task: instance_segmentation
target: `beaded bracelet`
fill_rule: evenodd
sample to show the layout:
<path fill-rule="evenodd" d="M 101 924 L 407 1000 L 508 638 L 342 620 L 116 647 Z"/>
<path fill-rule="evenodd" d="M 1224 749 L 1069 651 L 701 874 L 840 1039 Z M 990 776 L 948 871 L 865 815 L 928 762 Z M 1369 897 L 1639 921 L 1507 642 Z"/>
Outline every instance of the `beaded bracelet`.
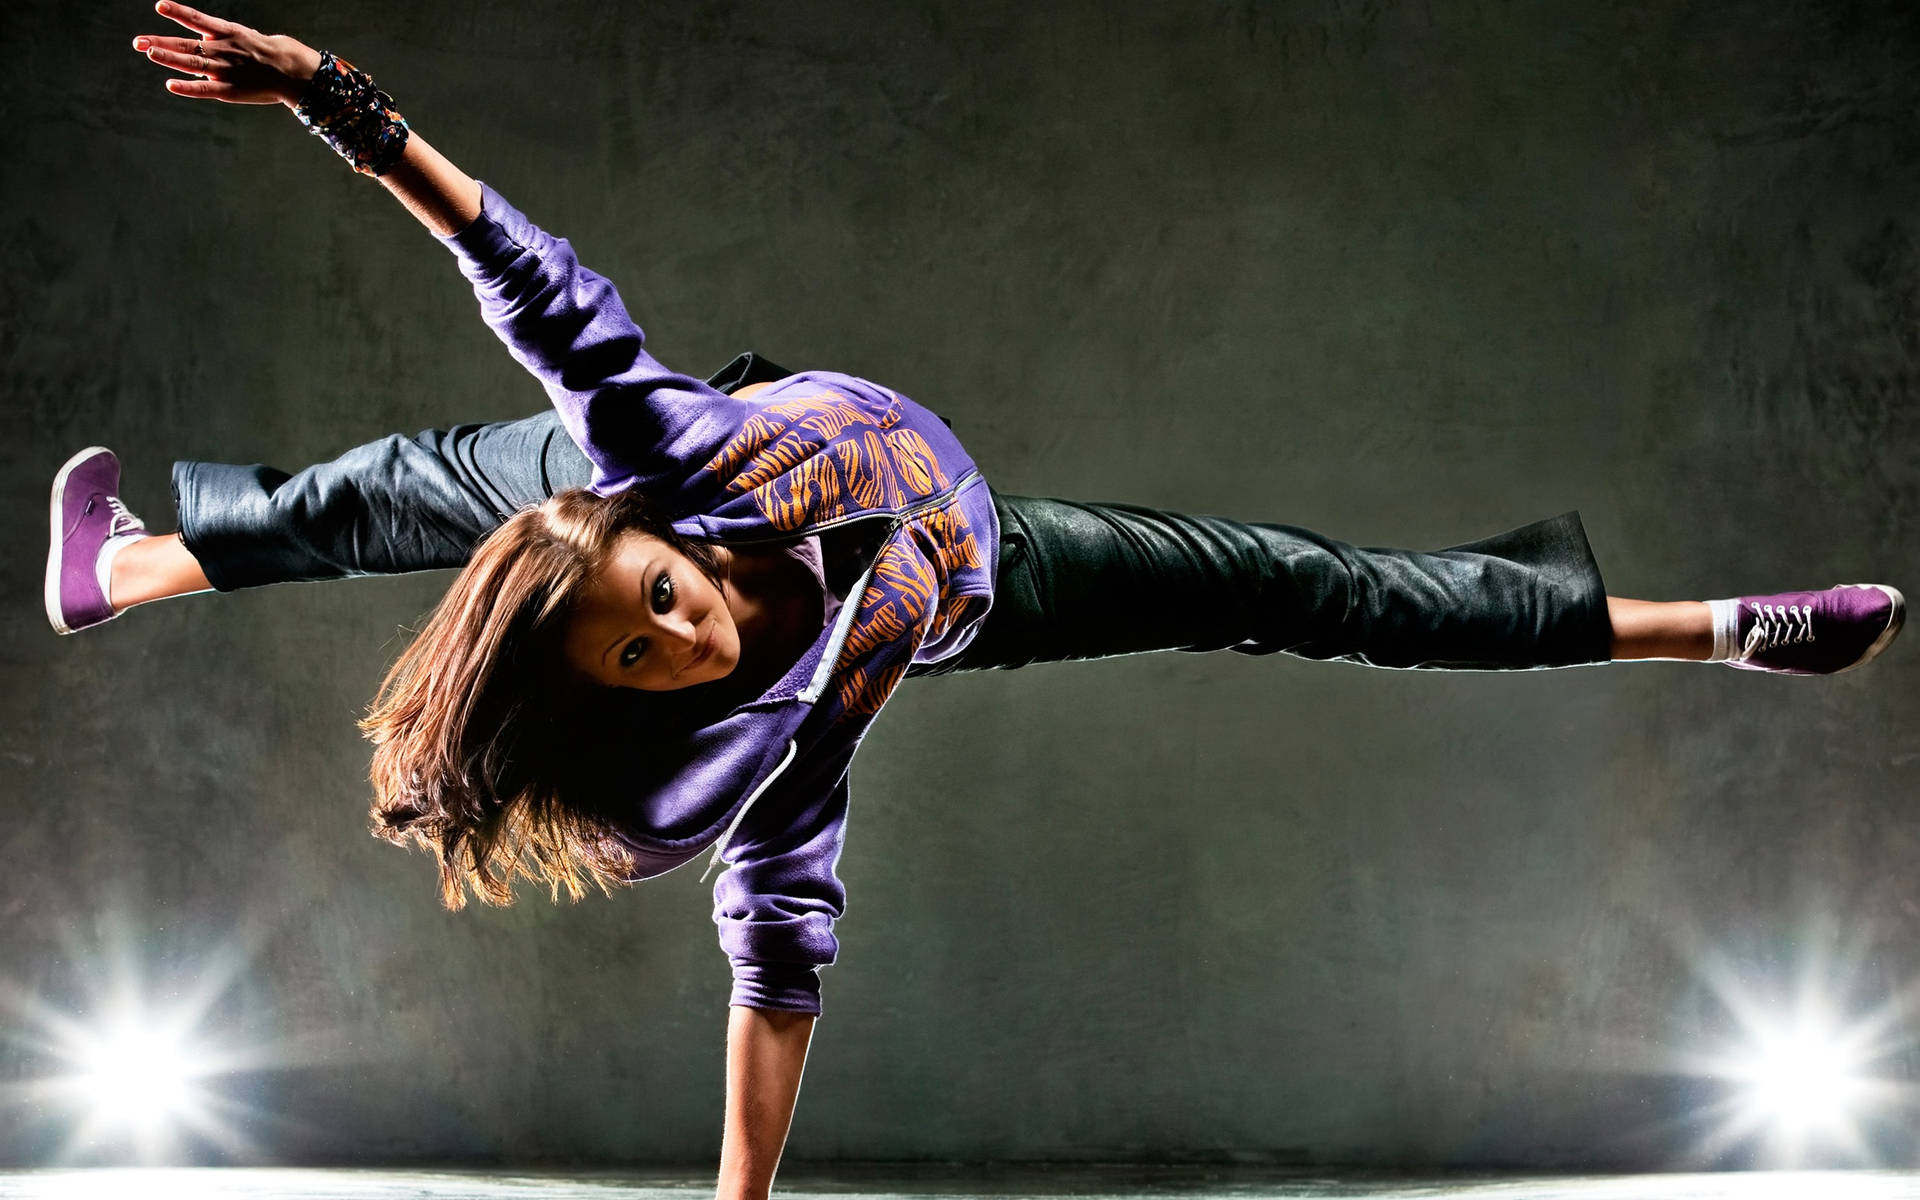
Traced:
<path fill-rule="evenodd" d="M 319 68 L 304 90 L 294 111 L 298 119 L 360 173 L 379 176 L 394 168 L 402 156 L 409 132 L 408 124 L 398 112 L 391 97 L 374 86 L 371 76 L 328 51 L 322 51 Z"/>

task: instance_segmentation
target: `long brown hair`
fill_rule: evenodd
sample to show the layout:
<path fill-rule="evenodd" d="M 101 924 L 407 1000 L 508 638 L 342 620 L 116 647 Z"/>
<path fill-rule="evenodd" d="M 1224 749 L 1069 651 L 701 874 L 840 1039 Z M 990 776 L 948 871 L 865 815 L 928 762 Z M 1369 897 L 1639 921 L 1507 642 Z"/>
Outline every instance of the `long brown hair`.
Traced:
<path fill-rule="evenodd" d="M 418 843 L 439 862 L 441 899 L 450 910 L 465 907 L 468 889 L 489 905 L 511 904 L 516 877 L 545 883 L 556 901 L 563 890 L 577 901 L 590 880 L 604 891 L 628 878 L 603 787 L 592 785 L 591 761 L 610 691 L 571 677 L 561 647 L 566 624 L 587 583 L 605 566 L 623 534 L 636 531 L 659 537 L 715 578 L 717 562 L 711 545 L 682 538 L 650 512 L 644 498 L 630 491 L 606 498 L 575 488 L 518 513 L 484 539 L 412 642 L 393 664 L 360 726 L 374 746 L 371 768 L 373 834 L 396 844 Z"/>

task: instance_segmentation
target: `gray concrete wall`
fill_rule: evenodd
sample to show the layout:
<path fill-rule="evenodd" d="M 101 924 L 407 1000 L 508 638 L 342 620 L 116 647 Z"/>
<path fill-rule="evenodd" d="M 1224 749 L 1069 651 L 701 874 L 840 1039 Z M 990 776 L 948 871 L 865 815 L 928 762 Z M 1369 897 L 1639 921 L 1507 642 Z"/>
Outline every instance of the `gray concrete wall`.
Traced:
<path fill-rule="evenodd" d="M 1679 599 L 1877 578 L 1920 589 L 1920 417 L 1916 411 L 1917 19 L 1906 2 L 1393 3 L 367 4 L 241 5 L 230 15 L 339 50 L 374 72 L 426 136 L 613 277 L 664 361 L 705 372 L 741 348 L 881 379 L 950 416 L 998 487 L 1300 523 L 1361 544 L 1447 545 L 1578 507 L 1613 593 Z M 1380 1163 L 1665 1164 L 1705 1160 L 1712 1088 L 1674 1073 L 1682 1059 L 1736 1030 L 1727 996 L 1784 996 L 1809 971 L 1859 1014 L 1915 982 L 1920 701 L 1911 644 L 1861 673 L 1808 681 L 1665 663 L 1508 676 L 1420 676 L 1268 658 L 1158 656 L 905 685 L 857 763 L 842 935 L 788 1153 L 797 1158 L 1234 1158 Z M 179 600 L 58 640 L 38 611 L 48 478 L 81 445 L 118 449 L 135 509 L 166 527 L 173 458 L 303 465 L 380 434 L 533 412 L 543 399 L 483 327 L 445 251 L 281 112 L 171 98 L 128 40 L 166 25 L 143 6 L 32 2 L 0 10 L 4 271 L 0 273 L 5 690 L 0 722 L 0 965 L 10 998 L 0 1050 L 0 1161 L 46 1162 L 70 1142 L 63 1110 L 17 1089 L 46 1074 L 49 1015 L 84 1016 L 113 981 L 136 976 L 160 1005 L 202 1000 L 214 1035 L 270 1052 L 228 1083 L 237 1157 L 702 1160 L 718 1148 L 727 975 L 702 884 L 679 874 L 603 902 L 444 914 L 426 861 L 369 839 L 358 713 L 442 574 Z M 1895 1005 L 1880 1074 L 1914 1083 L 1913 1018 Z M 1871 1136 L 1878 1158 L 1913 1162 L 1912 1110 Z"/>

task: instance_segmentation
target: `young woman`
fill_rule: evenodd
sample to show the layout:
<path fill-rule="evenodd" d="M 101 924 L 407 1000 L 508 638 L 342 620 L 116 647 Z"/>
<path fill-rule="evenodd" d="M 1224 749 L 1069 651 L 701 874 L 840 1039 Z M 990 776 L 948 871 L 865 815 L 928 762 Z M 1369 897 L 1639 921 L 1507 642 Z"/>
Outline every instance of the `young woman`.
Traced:
<path fill-rule="evenodd" d="M 1358 548 L 1298 528 L 994 493 L 941 418 L 883 385 L 828 371 L 788 372 L 747 354 L 705 383 L 653 360 L 611 286 L 501 198 L 427 146 L 362 72 L 298 42 L 161 2 L 191 36 L 136 38 L 179 96 L 286 106 L 360 170 L 375 176 L 447 246 L 477 293 L 484 319 L 549 392 L 553 411 L 522 420 L 385 438 L 293 475 L 261 467 L 176 463 L 177 533 L 155 537 L 119 500 L 119 462 L 101 447 L 79 452 L 54 480 L 46 602 L 55 629 L 67 634 L 161 597 L 286 581 L 466 565 L 435 612 L 390 672 L 364 724 L 373 743 L 374 831 L 437 855 L 444 903 L 506 902 L 521 876 L 572 894 L 658 875 L 710 852 L 720 939 L 734 966 L 722 1194 L 766 1196 L 785 1137 L 844 893 L 835 872 L 848 806 L 848 766 L 861 737 L 902 677 L 1172 649 L 1280 653 L 1398 668 L 1531 669 L 1642 658 L 1695 659 L 1762 671 L 1826 675 L 1866 663 L 1888 645 L 1904 619 L 1900 592 L 1873 584 L 1704 602 L 1655 603 L 1607 597 L 1576 513 L 1436 553 Z"/>

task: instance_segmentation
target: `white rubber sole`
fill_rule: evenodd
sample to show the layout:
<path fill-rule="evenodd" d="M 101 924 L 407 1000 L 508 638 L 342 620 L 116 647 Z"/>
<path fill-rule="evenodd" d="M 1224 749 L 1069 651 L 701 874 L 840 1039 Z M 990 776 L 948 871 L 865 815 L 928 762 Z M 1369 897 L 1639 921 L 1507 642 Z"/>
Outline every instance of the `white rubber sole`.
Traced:
<path fill-rule="evenodd" d="M 52 486 L 49 514 L 50 542 L 44 588 L 46 613 L 56 633 L 66 635 L 75 632 L 63 622 L 60 600 L 60 586 L 64 564 L 63 491 L 71 473 L 80 463 L 98 453 L 112 453 L 107 447 L 91 446 L 76 453 L 59 469 Z"/>

